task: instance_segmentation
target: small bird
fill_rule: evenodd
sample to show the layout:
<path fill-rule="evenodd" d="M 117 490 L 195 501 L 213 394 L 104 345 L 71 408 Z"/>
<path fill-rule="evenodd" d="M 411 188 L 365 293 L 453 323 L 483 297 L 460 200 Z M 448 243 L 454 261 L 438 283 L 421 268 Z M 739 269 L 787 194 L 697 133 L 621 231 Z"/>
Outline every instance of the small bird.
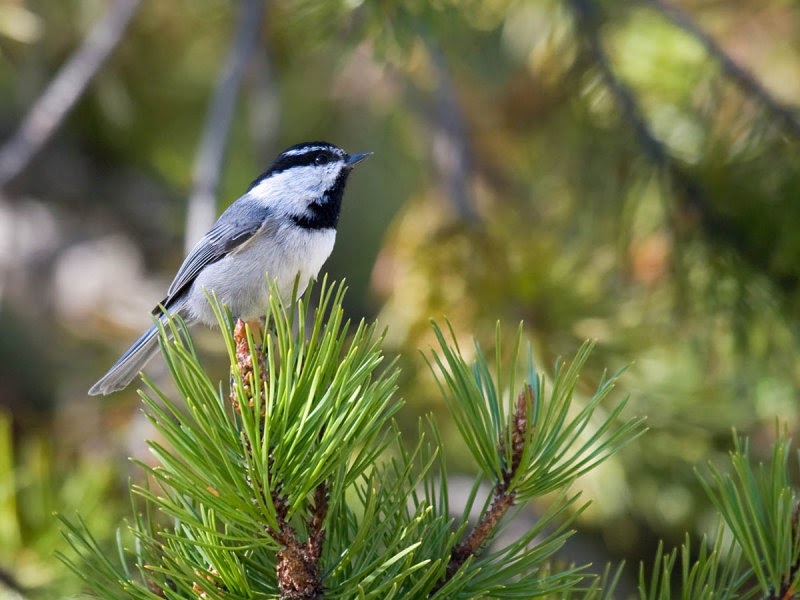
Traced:
<path fill-rule="evenodd" d="M 292 146 L 281 153 L 268 169 L 251 184 L 247 191 L 224 211 L 215 224 L 194 247 L 182 263 L 161 304 L 151 312 L 163 320 L 162 305 L 171 315 L 180 315 L 189 325 L 199 322 L 213 327 L 217 322 L 205 294 L 213 292 L 235 317 L 249 322 L 265 315 L 269 294 L 268 278 L 274 280 L 283 299 L 290 297 L 297 279 L 301 294 L 311 279 L 315 278 L 333 249 L 345 185 L 352 168 L 372 153 L 348 154 L 340 148 L 327 142 L 307 142 Z M 105 395 L 125 388 L 157 352 L 158 329 L 153 325 L 124 353 L 101 379 L 90 388 L 89 395 Z"/>

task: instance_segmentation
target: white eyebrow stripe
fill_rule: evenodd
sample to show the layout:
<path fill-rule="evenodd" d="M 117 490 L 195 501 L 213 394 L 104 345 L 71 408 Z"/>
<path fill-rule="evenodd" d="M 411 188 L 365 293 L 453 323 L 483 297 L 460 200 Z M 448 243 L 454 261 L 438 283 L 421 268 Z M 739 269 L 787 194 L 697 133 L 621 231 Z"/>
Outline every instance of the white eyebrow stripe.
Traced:
<path fill-rule="evenodd" d="M 292 156 L 304 154 L 317 151 L 331 151 L 336 152 L 333 148 L 326 146 L 311 146 L 298 149 L 290 150 L 284 152 L 283 155 L 286 156 Z"/>

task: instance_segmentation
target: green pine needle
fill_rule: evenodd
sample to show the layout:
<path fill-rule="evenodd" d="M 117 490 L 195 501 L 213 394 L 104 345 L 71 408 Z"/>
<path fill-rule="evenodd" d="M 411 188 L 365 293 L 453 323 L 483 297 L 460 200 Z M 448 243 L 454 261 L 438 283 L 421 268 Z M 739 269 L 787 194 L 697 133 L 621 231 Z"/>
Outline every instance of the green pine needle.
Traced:
<path fill-rule="evenodd" d="M 434 420 L 421 421 L 417 445 L 407 449 L 392 418 L 402 404 L 394 397 L 399 370 L 381 354 L 383 337 L 374 324 L 346 322 L 342 308 L 344 285 L 321 282 L 316 309 L 305 299 L 283 303 L 273 287 L 261 347 L 248 327 L 234 340 L 234 322 L 226 309 L 210 296 L 231 364 L 229 382 L 213 383 L 204 371 L 184 323 L 176 317 L 159 324 L 164 358 L 180 394 L 171 399 L 146 378 L 149 390 L 141 393 L 146 411 L 161 441 L 148 442 L 158 466 L 139 465 L 150 476 L 148 486 L 132 486 L 135 517 L 118 538 L 118 558 L 107 557 L 84 525 L 66 522 L 65 534 L 79 558 L 70 564 L 102 598 L 278 598 L 282 584 L 278 574 L 283 551 L 313 547 L 312 538 L 319 536 L 319 555 L 314 564 L 326 598 L 523 598 L 568 593 L 587 580 L 582 567 L 552 569 L 551 560 L 571 533 L 569 526 L 583 508 L 566 490 L 576 477 L 600 463 L 643 431 L 639 420 L 618 423 L 624 401 L 602 416 L 598 407 L 612 389 L 617 376 L 602 382 L 592 399 L 578 404 L 573 397 L 580 371 L 592 347 L 585 345 L 570 365 L 558 363 L 552 391 L 546 396 L 543 376 L 537 375 L 528 351 L 527 376 L 520 379 L 521 328 L 512 343 L 510 364 L 504 362 L 499 331 L 492 367 L 476 345 L 476 361 L 466 364 L 450 330 L 451 343 L 434 324 L 441 349 L 430 359 L 454 419 L 481 471 L 460 518 L 452 517 L 441 440 Z M 474 505 L 491 512 L 493 497 L 481 498 L 483 477 L 502 487 L 518 511 L 527 499 L 556 491 L 556 497 L 534 527 L 503 548 L 488 545 L 512 521 L 496 517 L 479 548 L 452 567 L 451 554 L 472 530 L 468 517 Z"/>
<path fill-rule="evenodd" d="M 594 468 L 644 432 L 643 420 L 633 418 L 619 425 L 619 418 L 626 404 L 625 399 L 603 416 L 598 407 L 612 390 L 620 373 L 602 381 L 594 395 L 581 408 L 574 399 L 575 389 L 582 369 L 592 349 L 592 343 L 585 343 L 569 366 L 559 360 L 556 366 L 553 387 L 547 398 L 543 378 L 536 373 L 529 353 L 527 364 L 528 379 L 519 382 L 519 365 L 515 362 L 503 363 L 500 352 L 500 329 L 498 324 L 496 372 L 492 375 L 480 348 L 476 344 L 476 360 L 471 366 L 463 357 L 455 341 L 455 336 L 448 323 L 451 340 L 447 339 L 441 329 L 434 323 L 433 328 L 440 347 L 428 361 L 455 422 L 479 468 L 491 481 L 502 481 L 511 468 L 513 447 L 510 420 L 515 411 L 519 394 L 529 390 L 532 400 L 524 417 L 527 423 L 525 444 L 521 457 L 521 467 L 515 472 L 510 486 L 521 500 L 537 497 L 562 488 L 581 475 Z M 521 338 L 518 332 L 512 345 L 511 355 L 516 362 L 520 354 Z"/>
<path fill-rule="evenodd" d="M 800 529 L 799 525 L 800 497 L 792 484 L 789 473 L 791 441 L 784 429 L 778 432 L 770 463 L 753 465 L 751 461 L 748 441 L 734 437 L 734 449 L 731 454 L 733 473 L 725 474 L 711 464 L 709 480 L 701 477 L 703 486 L 737 542 L 745 559 L 758 583 L 763 597 L 781 597 L 785 590 L 797 590 L 800 585 Z"/>

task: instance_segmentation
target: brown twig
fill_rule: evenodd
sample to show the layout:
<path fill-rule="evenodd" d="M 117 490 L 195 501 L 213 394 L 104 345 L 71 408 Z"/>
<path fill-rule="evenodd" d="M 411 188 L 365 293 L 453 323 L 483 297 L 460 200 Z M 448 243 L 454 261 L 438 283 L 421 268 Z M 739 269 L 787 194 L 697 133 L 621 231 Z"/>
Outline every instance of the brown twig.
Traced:
<path fill-rule="evenodd" d="M 311 600 L 323 597 L 324 588 L 319 571 L 319 561 L 324 541 L 324 523 L 328 509 L 328 486 L 323 482 L 315 489 L 312 515 L 308 523 L 309 537 L 305 543 L 299 542 L 295 529 L 288 523 L 288 509 L 286 500 L 277 489 L 273 489 L 271 497 L 277 513 L 278 529 L 267 528 L 267 533 L 283 547 L 278 553 L 278 561 L 276 567 L 281 599 L 288 600 Z"/>
<path fill-rule="evenodd" d="M 288 513 L 288 499 L 282 494 L 279 482 L 273 481 L 269 495 L 276 512 L 277 528 L 269 525 L 264 529 L 269 536 L 282 546 L 278 553 L 276 568 L 281 598 L 287 600 L 308 600 L 322 597 L 323 586 L 318 567 L 325 536 L 323 527 L 328 509 L 328 489 L 324 482 L 317 486 L 314 495 L 313 506 L 308 524 L 309 538 L 304 542 L 299 541 L 296 531 L 289 522 Z M 235 356 L 250 406 L 253 407 L 253 359 L 246 334 L 247 330 L 244 322 L 239 318 L 234 327 Z M 242 408 L 235 390 L 231 388 L 230 399 L 234 409 L 240 412 Z M 258 360 L 262 376 L 267 377 L 263 353 L 259 353 Z M 269 457 L 268 472 L 273 473 L 272 456 Z M 262 418 L 266 415 L 262 397 Z M 256 490 L 256 493 L 264 493 L 264 490 Z"/>
<path fill-rule="evenodd" d="M 324 528 L 324 521 L 327 515 L 329 504 L 328 490 L 327 485 L 323 482 L 317 486 L 314 496 L 314 507 L 312 513 L 312 517 L 309 523 L 309 539 L 307 544 L 309 557 L 316 562 L 319 560 L 324 542 L 325 533 Z"/>
<path fill-rule="evenodd" d="M 742 91 L 755 99 L 783 122 L 787 129 L 796 137 L 800 137 L 800 120 L 797 116 L 796 110 L 778 101 L 765 89 L 749 71 L 740 65 L 707 33 L 686 13 L 679 7 L 666 0 L 646 0 L 650 5 L 674 24 L 700 42 L 708 54 L 714 58 L 721 66 L 726 75 L 736 83 Z"/>
<path fill-rule="evenodd" d="M 253 381 L 254 375 L 253 361 L 248 341 L 246 323 L 238 318 L 234 327 L 234 340 L 236 361 L 242 378 L 244 391 L 248 399 L 249 407 L 253 407 L 255 402 L 253 397 L 254 389 Z M 258 364 L 262 379 L 261 394 L 261 416 L 266 415 L 265 396 L 265 384 L 268 373 L 263 352 L 258 352 Z M 231 387 L 229 398 L 235 411 L 241 412 L 241 408 L 235 388 Z"/>
<path fill-rule="evenodd" d="M 452 549 L 443 583 L 452 578 L 470 556 L 477 556 L 481 551 L 485 543 L 491 536 L 508 510 L 514 505 L 516 494 L 505 489 L 502 483 L 495 485 L 494 498 L 490 507 L 465 540 L 461 542 Z"/>
<path fill-rule="evenodd" d="M 287 521 L 287 512 L 286 499 L 281 497 L 277 491 L 273 491 L 273 502 L 277 511 L 279 527 L 277 531 L 269 529 L 268 533 L 279 543 L 284 547 L 278 552 L 278 560 L 276 568 L 281 598 L 287 600 L 310 600 L 322 597 L 323 589 L 317 566 L 317 557 L 312 556 L 309 552 L 308 545 L 299 542 L 295 531 Z"/>
<path fill-rule="evenodd" d="M 533 389 L 530 385 L 526 385 L 522 392 L 518 396 L 511 424 L 511 440 L 512 452 L 511 456 L 512 460 L 510 469 L 506 469 L 506 485 L 509 486 L 511 482 L 511 478 L 519 469 L 526 443 L 530 436 L 533 426 L 528 424 L 528 406 L 532 405 L 535 399 Z"/>
<path fill-rule="evenodd" d="M 502 478 L 494 487 L 492 504 L 466 538 L 452 549 L 445 575 L 437 584 L 433 591 L 437 591 L 455 575 L 469 557 L 478 555 L 494 534 L 500 522 L 507 512 L 515 503 L 516 491 L 511 488 L 511 484 L 520 467 L 525 445 L 531 434 L 527 417 L 528 407 L 533 402 L 533 389 L 528 386 L 519 394 L 510 425 L 511 451 L 510 464 L 503 470 Z M 505 435 L 501 435 L 498 445 L 498 452 L 505 457 Z"/>
<path fill-rule="evenodd" d="M 321 598 L 323 587 L 318 572 L 316 558 L 310 555 L 308 548 L 310 544 L 303 544 L 298 540 L 296 532 L 289 522 L 287 498 L 280 491 L 280 485 L 274 485 L 270 493 L 270 497 L 276 512 L 277 529 L 271 526 L 265 526 L 266 533 L 282 547 L 277 556 L 276 571 L 281 595 L 281 599 L 308 599 Z M 272 470 L 271 457 L 268 470 Z"/>
<path fill-rule="evenodd" d="M 597 9 L 590 0 L 569 0 L 578 30 L 582 35 L 590 60 L 598 69 L 607 88 L 635 133 L 636 137 L 650 159 L 659 166 L 672 170 L 676 167 L 665 145 L 652 134 L 645 120 L 634 95 L 630 88 L 617 77 L 600 38 L 601 21 Z"/>
<path fill-rule="evenodd" d="M 321 598 L 324 590 L 318 567 L 318 563 L 324 536 L 321 529 L 327 509 L 327 490 L 323 483 L 315 493 L 315 507 L 311 522 L 311 535 L 305 544 L 300 542 L 294 529 L 288 522 L 288 510 L 286 499 L 274 488 L 271 494 L 278 521 L 279 529 L 267 528 L 267 533 L 283 547 L 278 553 L 276 569 L 281 600 L 309 600 Z"/>
<path fill-rule="evenodd" d="M 193 173 L 193 189 L 188 202 L 185 235 L 185 248 L 188 252 L 213 223 L 216 215 L 216 196 L 233 114 L 244 73 L 259 39 L 265 7 L 265 0 L 242 0 L 229 54 L 221 71 L 207 115 L 201 142 L 195 161 Z"/>
<path fill-rule="evenodd" d="M 56 131 L 120 41 L 141 0 L 116 0 L 109 8 L 101 20 L 96 24 L 80 46 L 62 67 L 25 116 L 14 135 L 0 149 L 0 190 L 4 187 L 25 168 Z"/>

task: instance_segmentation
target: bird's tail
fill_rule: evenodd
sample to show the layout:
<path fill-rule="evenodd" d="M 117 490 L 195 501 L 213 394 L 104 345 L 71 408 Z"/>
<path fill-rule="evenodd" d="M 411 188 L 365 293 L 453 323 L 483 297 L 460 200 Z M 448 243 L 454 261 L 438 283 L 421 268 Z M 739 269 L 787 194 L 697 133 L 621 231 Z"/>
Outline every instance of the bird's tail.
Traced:
<path fill-rule="evenodd" d="M 107 395 L 113 392 L 123 389 L 128 386 L 153 356 L 158 352 L 158 329 L 153 325 L 122 355 L 103 377 L 89 389 L 88 394 L 93 395 Z"/>

